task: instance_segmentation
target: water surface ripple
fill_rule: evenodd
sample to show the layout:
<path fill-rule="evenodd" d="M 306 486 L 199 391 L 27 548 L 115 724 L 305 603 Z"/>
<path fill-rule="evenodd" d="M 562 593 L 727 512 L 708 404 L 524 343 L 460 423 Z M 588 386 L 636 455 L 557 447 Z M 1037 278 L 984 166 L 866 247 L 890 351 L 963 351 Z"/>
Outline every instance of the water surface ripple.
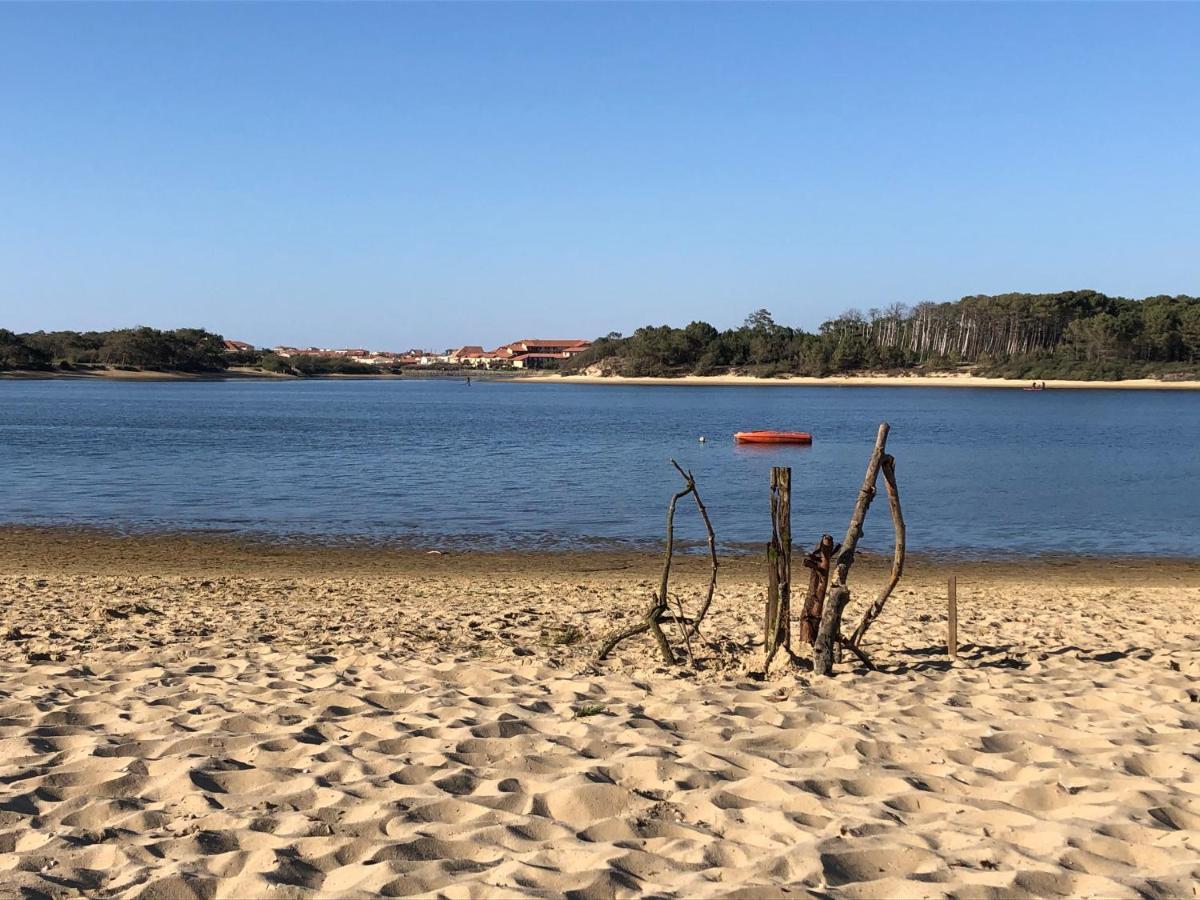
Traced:
<path fill-rule="evenodd" d="M 661 539 L 666 501 L 679 484 L 669 459 L 693 469 L 723 544 L 758 545 L 768 536 L 768 468 L 793 466 L 794 534 L 804 544 L 824 530 L 843 532 L 879 421 L 889 420 L 912 550 L 994 555 L 1009 553 L 1200 555 L 1200 398 L 1186 392 L 973 390 L 963 389 L 684 387 L 545 385 L 449 381 L 252 381 L 123 383 L 47 381 L 0 381 L 0 521 L 136 529 L 193 529 L 498 548 L 649 545 Z M 746 428 L 795 428 L 815 433 L 812 447 L 738 448 L 730 435 Z M 886 549 L 891 528 L 882 504 L 869 521 L 865 546 Z M 679 515 L 680 537 L 698 541 L 702 532 L 690 508 Z"/>

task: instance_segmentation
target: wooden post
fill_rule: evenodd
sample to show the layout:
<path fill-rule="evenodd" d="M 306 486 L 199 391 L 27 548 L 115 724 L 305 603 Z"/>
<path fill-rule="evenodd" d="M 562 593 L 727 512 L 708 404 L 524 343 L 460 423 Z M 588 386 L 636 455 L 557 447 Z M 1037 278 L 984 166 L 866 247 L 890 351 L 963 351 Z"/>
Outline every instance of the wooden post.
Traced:
<path fill-rule="evenodd" d="M 947 651 L 950 658 L 957 658 L 958 652 L 958 643 L 957 628 L 958 624 L 956 586 L 956 576 L 950 575 L 948 582 L 948 628 Z"/>
<path fill-rule="evenodd" d="M 831 560 L 836 550 L 831 535 L 823 534 L 816 549 L 805 558 L 804 566 L 810 570 L 810 580 L 800 620 L 800 642 L 811 645 L 816 637 L 823 612 L 823 607 L 827 589 Z"/>
<path fill-rule="evenodd" d="M 791 467 L 772 467 L 770 482 L 770 494 L 772 525 L 771 541 L 768 547 L 768 594 L 764 620 L 765 656 L 764 668 L 768 667 L 773 657 L 780 647 L 790 648 L 790 580 L 792 543 L 790 513 L 791 491 Z"/>

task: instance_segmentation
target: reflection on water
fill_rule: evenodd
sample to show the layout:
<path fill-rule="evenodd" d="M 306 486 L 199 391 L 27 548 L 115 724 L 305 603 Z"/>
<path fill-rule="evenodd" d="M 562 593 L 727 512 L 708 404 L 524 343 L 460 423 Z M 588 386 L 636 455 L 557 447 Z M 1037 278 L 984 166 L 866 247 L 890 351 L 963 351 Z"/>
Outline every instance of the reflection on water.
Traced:
<path fill-rule="evenodd" d="M 1185 392 L 1051 391 L 862 388 L 604 387 L 421 380 L 161 383 L 0 381 L 0 446 L 3 450 L 0 520 L 378 539 L 488 547 L 638 546 L 661 540 L 666 502 L 679 483 L 670 459 L 693 470 L 723 545 L 760 546 L 769 533 L 768 472 L 772 465 L 793 466 L 793 532 L 800 543 L 844 530 L 879 421 L 889 421 L 912 550 L 974 552 L 1148 553 L 1200 556 L 1200 397 Z M 733 431 L 762 428 L 811 431 L 812 446 L 734 445 Z M 868 522 L 865 547 L 887 548 L 890 523 L 882 508 Z M 702 540 L 700 524 L 682 510 L 677 523 L 681 540 Z"/>

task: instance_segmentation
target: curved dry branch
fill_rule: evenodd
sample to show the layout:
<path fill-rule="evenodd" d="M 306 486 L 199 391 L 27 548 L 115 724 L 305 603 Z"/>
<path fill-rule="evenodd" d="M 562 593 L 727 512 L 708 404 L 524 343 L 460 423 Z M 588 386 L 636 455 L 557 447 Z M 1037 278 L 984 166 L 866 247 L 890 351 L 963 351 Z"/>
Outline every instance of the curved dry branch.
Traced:
<path fill-rule="evenodd" d="M 712 603 L 718 578 L 719 563 L 716 548 L 715 533 L 707 510 L 701 498 L 690 469 L 685 475 L 692 488 L 691 494 L 701 517 L 706 530 L 708 547 L 711 564 L 710 577 L 706 592 L 705 598 L 691 625 L 690 636 L 698 634 L 700 624 L 706 615 Z M 683 469 L 672 459 L 673 466 L 683 475 Z"/>
<path fill-rule="evenodd" d="M 619 643 L 629 638 L 645 632 L 649 629 L 649 625 L 643 621 L 620 631 L 616 632 L 609 637 L 601 647 L 597 654 L 596 660 L 601 661 L 605 659 Z"/>
<path fill-rule="evenodd" d="M 659 591 L 654 596 L 654 601 L 647 613 L 645 621 L 658 646 L 664 662 L 671 666 L 676 662 L 674 652 L 660 624 L 661 615 L 668 610 L 668 589 L 674 549 L 674 517 L 678 501 L 689 494 L 694 490 L 694 483 L 685 477 L 685 488 L 675 493 L 669 501 L 666 524 L 666 548 Z"/>
<path fill-rule="evenodd" d="M 866 610 L 860 623 L 854 633 L 846 643 L 853 651 L 859 648 L 867 630 L 880 615 L 887 601 L 902 577 L 905 559 L 906 539 L 906 532 L 895 474 L 895 459 L 890 455 L 886 455 L 882 461 L 881 468 L 887 490 L 895 537 L 893 563 L 889 580 L 874 603 Z"/>

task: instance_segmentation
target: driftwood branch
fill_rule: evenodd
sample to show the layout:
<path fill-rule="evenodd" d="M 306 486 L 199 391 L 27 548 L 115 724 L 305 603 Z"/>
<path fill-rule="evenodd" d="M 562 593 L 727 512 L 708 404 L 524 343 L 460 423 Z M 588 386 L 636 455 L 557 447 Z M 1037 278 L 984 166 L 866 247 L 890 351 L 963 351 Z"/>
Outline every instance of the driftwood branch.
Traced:
<path fill-rule="evenodd" d="M 666 521 L 666 545 L 659 589 L 653 593 L 651 603 L 641 621 L 618 631 L 605 640 L 597 655 L 597 661 L 605 659 L 619 643 L 629 638 L 649 631 L 654 638 L 664 662 L 670 666 L 676 663 L 675 654 L 662 627 L 663 622 L 674 622 L 679 625 L 689 660 L 694 665 L 690 638 L 698 632 L 700 623 L 710 607 L 716 585 L 718 564 L 715 546 L 715 535 L 705 507 L 699 496 L 692 473 L 685 470 L 673 459 L 672 464 L 684 480 L 684 487 L 673 495 L 668 505 Z M 674 552 L 674 516 L 679 501 L 689 495 L 693 497 L 707 530 L 712 569 L 706 596 L 699 612 L 694 618 L 687 618 L 681 602 L 677 597 L 678 614 L 669 613 L 669 584 Z"/>
<path fill-rule="evenodd" d="M 863 664 L 868 670 L 876 670 L 875 666 L 869 657 L 859 648 L 843 637 L 839 637 L 838 642 L 839 647 L 843 647 L 850 650 Z"/>
<path fill-rule="evenodd" d="M 683 638 L 688 660 L 691 665 L 695 668 L 695 658 L 693 652 L 689 633 L 691 622 L 687 619 L 682 602 L 677 595 L 675 598 L 679 612 L 675 621 L 680 627 L 680 631 Z"/>
<path fill-rule="evenodd" d="M 709 582 L 707 586 L 705 597 L 691 625 L 691 637 L 698 633 L 700 624 L 706 615 L 712 603 L 718 578 L 719 563 L 716 548 L 715 533 L 706 508 L 695 485 L 694 479 L 690 470 L 685 475 L 678 463 L 672 460 L 673 466 L 688 480 L 692 489 L 691 494 L 706 530 L 707 540 L 711 566 Z"/>
<path fill-rule="evenodd" d="M 851 650 L 857 651 L 868 629 L 882 612 L 884 606 L 900 580 L 903 572 L 905 557 L 906 534 L 895 473 L 895 461 L 891 455 L 885 455 L 881 463 L 881 469 L 887 490 L 895 537 L 892 570 L 888 581 L 875 601 L 865 612 L 860 623 L 846 644 Z"/>
<path fill-rule="evenodd" d="M 832 675 L 835 647 L 839 640 L 842 615 L 851 595 L 847 583 L 849 570 L 854 561 L 857 544 L 862 534 L 862 526 L 876 491 L 875 486 L 885 453 L 889 425 L 885 422 L 879 426 L 876 440 L 842 546 L 833 560 L 829 593 L 825 601 L 816 639 L 813 645 L 813 665 L 815 674 Z"/>

